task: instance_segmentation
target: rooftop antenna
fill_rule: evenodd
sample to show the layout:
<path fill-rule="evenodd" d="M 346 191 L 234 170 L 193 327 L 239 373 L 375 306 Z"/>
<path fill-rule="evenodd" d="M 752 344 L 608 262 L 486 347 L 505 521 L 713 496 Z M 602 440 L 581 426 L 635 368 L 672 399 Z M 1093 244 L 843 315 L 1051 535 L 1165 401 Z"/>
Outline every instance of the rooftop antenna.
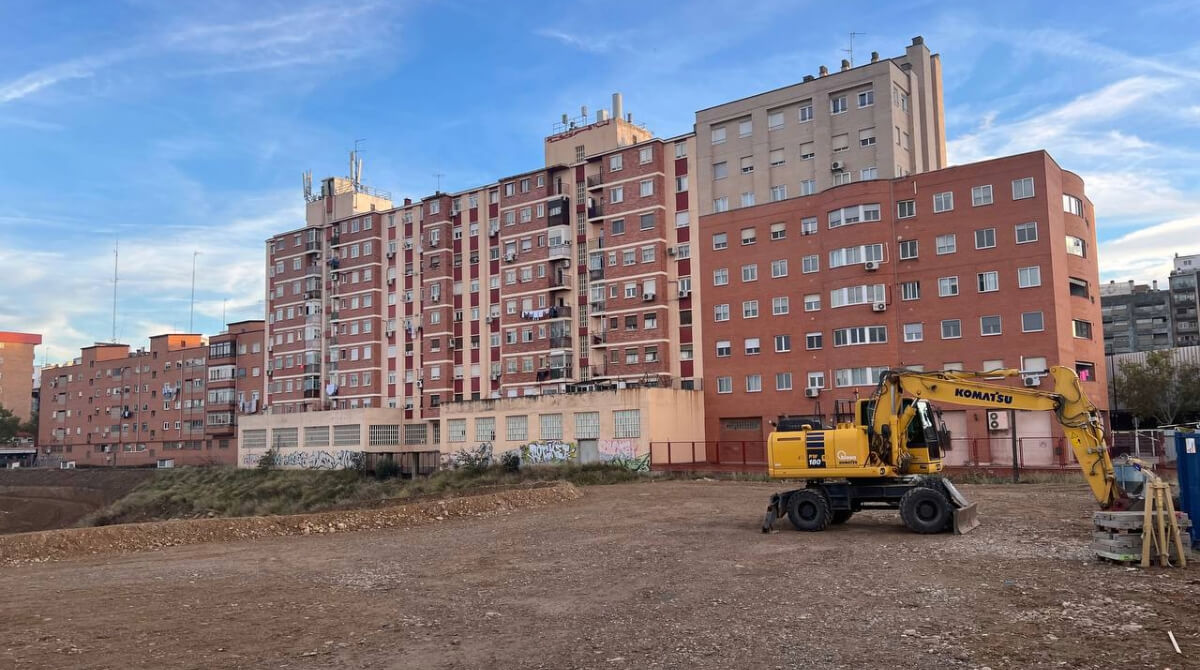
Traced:
<path fill-rule="evenodd" d="M 359 148 L 360 144 L 366 141 L 364 137 L 354 140 L 354 148 L 350 154 L 350 178 L 356 191 L 362 183 L 362 168 L 363 162 L 360 154 L 364 151 Z"/>
<path fill-rule="evenodd" d="M 854 40 L 856 36 L 861 36 L 866 35 L 866 33 L 858 32 L 849 32 L 849 49 L 842 49 L 842 51 L 848 54 L 848 59 L 852 68 L 854 65 Z"/>
<path fill-rule="evenodd" d="M 302 173 L 303 194 L 306 201 L 312 201 L 312 176 L 311 169 Z"/>
<path fill-rule="evenodd" d="M 192 269 L 191 290 L 191 294 L 189 312 L 189 327 L 188 332 L 189 334 L 194 332 L 194 309 L 195 289 L 196 267 L 196 259 L 201 252 L 194 250 L 193 255 Z"/>
<path fill-rule="evenodd" d="M 444 175 L 444 173 L 433 173 L 437 181 L 436 182 L 437 186 L 436 187 L 435 193 L 440 193 L 440 187 L 441 179 Z"/>
<path fill-rule="evenodd" d="M 114 240 L 114 260 L 113 283 L 112 324 L 112 343 L 117 343 L 117 296 L 119 249 L 119 237 Z"/>

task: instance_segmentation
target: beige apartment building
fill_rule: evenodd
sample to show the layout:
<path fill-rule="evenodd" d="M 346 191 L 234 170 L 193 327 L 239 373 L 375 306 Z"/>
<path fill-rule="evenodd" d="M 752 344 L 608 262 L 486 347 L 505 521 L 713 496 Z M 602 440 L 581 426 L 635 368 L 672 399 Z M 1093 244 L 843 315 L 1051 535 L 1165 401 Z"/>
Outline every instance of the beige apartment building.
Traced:
<path fill-rule="evenodd" d="M 11 411 L 23 422 L 30 419 L 33 409 L 33 376 L 35 347 L 42 343 L 42 335 L 14 332 L 0 332 L 0 406 Z"/>
<path fill-rule="evenodd" d="M 944 168 L 946 163 L 940 59 L 916 36 L 903 56 L 882 60 L 873 52 L 870 63 L 853 68 L 844 60 L 840 72 L 829 73 L 823 65 L 816 76 L 805 76 L 803 82 L 698 111 L 696 115 L 697 149 L 697 176 L 704 215 L 817 193 L 833 187 L 859 181 L 894 178 Z"/>

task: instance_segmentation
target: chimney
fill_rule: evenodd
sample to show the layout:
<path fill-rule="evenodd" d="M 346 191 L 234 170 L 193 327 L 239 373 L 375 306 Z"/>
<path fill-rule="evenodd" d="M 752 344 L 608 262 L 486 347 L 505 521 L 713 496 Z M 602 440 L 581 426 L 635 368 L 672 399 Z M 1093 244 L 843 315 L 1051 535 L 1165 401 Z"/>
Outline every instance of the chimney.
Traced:
<path fill-rule="evenodd" d="M 916 36 L 912 38 L 912 45 L 914 46 L 919 45 L 923 45 L 924 41 L 923 40 L 923 36 Z"/>
<path fill-rule="evenodd" d="M 412 204 L 412 199 L 409 197 L 405 197 L 403 203 L 404 201 L 404 206 L 411 206 Z"/>
<path fill-rule="evenodd" d="M 813 81 L 814 80 L 814 76 L 810 75 L 804 75 L 803 80 L 805 82 Z"/>
<path fill-rule="evenodd" d="M 848 71 L 851 67 L 850 61 L 847 59 L 842 59 L 841 64 L 841 71 Z"/>
<path fill-rule="evenodd" d="M 626 121 L 631 124 L 633 123 L 633 116 L 631 112 L 626 114 Z"/>
<path fill-rule="evenodd" d="M 828 75 L 828 70 L 827 66 L 823 65 L 822 64 L 819 68 L 819 77 L 823 77 Z"/>
<path fill-rule="evenodd" d="M 1152 281 L 1152 290 L 1157 291 L 1158 289 L 1158 283 L 1156 279 Z"/>
<path fill-rule="evenodd" d="M 584 119 L 585 123 L 588 116 L 588 109 L 586 105 L 580 107 L 580 116 Z"/>
<path fill-rule="evenodd" d="M 879 58 L 879 53 L 876 51 L 872 51 L 871 54 L 871 63 L 875 63 L 878 62 Z"/>
<path fill-rule="evenodd" d="M 623 104 L 623 95 L 619 92 L 612 93 L 612 113 L 614 119 L 620 119 L 624 117 Z"/>

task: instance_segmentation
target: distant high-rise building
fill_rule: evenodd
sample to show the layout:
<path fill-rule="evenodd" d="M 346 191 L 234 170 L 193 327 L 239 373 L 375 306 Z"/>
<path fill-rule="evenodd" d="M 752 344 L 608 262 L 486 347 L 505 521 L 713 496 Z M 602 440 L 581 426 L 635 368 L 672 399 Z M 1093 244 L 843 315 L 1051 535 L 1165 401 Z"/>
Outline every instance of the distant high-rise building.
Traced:
<path fill-rule="evenodd" d="M 34 410 L 33 385 L 35 348 L 42 342 L 42 335 L 14 332 L 0 332 L 0 406 L 11 411 L 23 421 L 28 420 Z"/>
<path fill-rule="evenodd" d="M 1156 280 L 1152 285 L 1138 284 L 1131 282 L 1112 282 L 1101 286 L 1100 296 L 1105 348 L 1105 354 L 1120 354 L 1169 348 L 1173 346 L 1173 332 L 1169 292 L 1159 289 Z"/>
<path fill-rule="evenodd" d="M 1200 325 L 1198 325 L 1197 310 L 1200 299 L 1198 288 L 1200 277 L 1200 254 L 1181 256 L 1177 254 L 1174 259 L 1174 268 L 1169 278 L 1171 319 L 1173 323 L 1174 346 L 1183 347 L 1200 344 Z"/>

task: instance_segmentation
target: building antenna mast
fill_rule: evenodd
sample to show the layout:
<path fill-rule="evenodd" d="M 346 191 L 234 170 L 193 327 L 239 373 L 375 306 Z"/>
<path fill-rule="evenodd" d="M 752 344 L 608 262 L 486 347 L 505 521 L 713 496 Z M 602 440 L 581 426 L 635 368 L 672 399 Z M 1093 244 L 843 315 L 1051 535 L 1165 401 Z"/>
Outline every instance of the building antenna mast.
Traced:
<path fill-rule="evenodd" d="M 866 35 L 866 33 L 858 32 L 849 32 L 849 49 L 842 49 L 842 51 L 848 54 L 848 59 L 852 68 L 854 65 L 854 40 L 856 36 L 861 36 Z"/>
<path fill-rule="evenodd" d="M 440 173 L 434 173 L 436 180 L 436 187 L 435 194 L 440 192 L 440 187 L 441 179 L 445 174 L 438 172 Z"/>

